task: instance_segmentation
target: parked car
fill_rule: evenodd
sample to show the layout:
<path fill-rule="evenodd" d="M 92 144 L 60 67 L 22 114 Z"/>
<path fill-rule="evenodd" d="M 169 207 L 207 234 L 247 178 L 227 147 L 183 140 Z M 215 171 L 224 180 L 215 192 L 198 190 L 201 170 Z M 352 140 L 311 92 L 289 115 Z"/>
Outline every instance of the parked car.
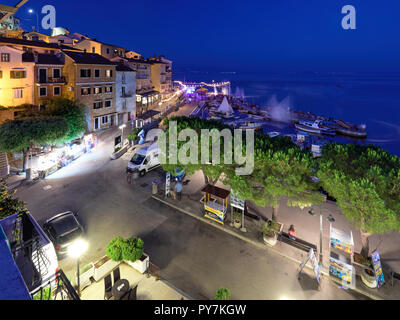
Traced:
<path fill-rule="evenodd" d="M 84 231 L 82 226 L 77 219 L 77 214 L 69 211 L 62 213 L 58 214 L 51 218 L 46 221 L 43 226 L 43 229 L 53 243 L 58 257 L 61 258 L 65 257 L 68 253 L 68 247 L 76 240 L 84 237 Z"/>

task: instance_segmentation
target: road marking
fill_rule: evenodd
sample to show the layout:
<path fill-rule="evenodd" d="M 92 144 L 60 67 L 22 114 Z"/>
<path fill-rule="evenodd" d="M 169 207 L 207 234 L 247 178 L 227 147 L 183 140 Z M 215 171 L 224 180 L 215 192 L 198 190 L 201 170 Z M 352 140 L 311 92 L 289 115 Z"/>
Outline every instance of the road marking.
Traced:
<path fill-rule="evenodd" d="M 43 190 L 47 190 L 46 191 L 52 188 L 52 186 L 50 185 L 46 185 L 48 186 L 45 186 L 44 185 Z"/>

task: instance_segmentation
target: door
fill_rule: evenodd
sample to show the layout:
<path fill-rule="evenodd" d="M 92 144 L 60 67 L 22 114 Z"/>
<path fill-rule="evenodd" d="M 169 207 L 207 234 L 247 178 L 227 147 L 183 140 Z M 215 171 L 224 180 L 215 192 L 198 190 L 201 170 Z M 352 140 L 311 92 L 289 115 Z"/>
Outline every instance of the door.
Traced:
<path fill-rule="evenodd" d="M 111 126 L 114 126 L 115 118 L 115 116 L 113 115 L 111 115 L 111 119 L 110 123 L 111 121 Z"/>
<path fill-rule="evenodd" d="M 39 82 L 42 83 L 47 83 L 47 69 L 39 69 Z"/>
<path fill-rule="evenodd" d="M 99 118 L 95 118 L 94 121 L 94 129 L 97 130 L 99 129 Z"/>

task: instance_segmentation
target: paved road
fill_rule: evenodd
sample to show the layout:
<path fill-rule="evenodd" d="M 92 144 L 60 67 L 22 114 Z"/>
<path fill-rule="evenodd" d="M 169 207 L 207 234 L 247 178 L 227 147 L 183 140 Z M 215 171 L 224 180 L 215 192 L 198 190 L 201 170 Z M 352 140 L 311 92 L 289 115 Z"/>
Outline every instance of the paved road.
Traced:
<path fill-rule="evenodd" d="M 149 254 L 153 262 L 161 268 L 162 276 L 176 286 L 196 298 L 199 293 L 213 299 L 216 290 L 222 286 L 229 288 L 234 299 L 365 299 L 362 296 L 340 289 L 330 281 L 324 280 L 321 291 L 316 290 L 316 282 L 309 269 L 298 281 L 297 276 L 298 266 L 278 255 L 257 248 L 247 243 L 163 205 L 151 198 L 151 181 L 156 178 L 162 179 L 160 171 L 154 171 L 140 180 L 134 186 L 126 184 L 125 169 L 129 154 L 117 160 L 110 160 L 114 134 L 105 135 L 105 139 L 92 153 L 83 156 L 67 167 L 62 169 L 44 180 L 29 186 L 21 186 L 16 195 L 24 200 L 32 214 L 40 223 L 54 214 L 68 210 L 77 211 L 80 219 L 85 228 L 90 247 L 81 260 L 82 265 L 90 261 L 95 261 L 105 253 L 106 244 L 115 236 L 139 236 L 145 240 L 145 252 Z M 67 274 L 72 276 L 76 267 L 76 261 L 68 258 L 60 261 L 60 266 Z M 52 186 L 47 191 L 43 188 L 47 186 Z"/>

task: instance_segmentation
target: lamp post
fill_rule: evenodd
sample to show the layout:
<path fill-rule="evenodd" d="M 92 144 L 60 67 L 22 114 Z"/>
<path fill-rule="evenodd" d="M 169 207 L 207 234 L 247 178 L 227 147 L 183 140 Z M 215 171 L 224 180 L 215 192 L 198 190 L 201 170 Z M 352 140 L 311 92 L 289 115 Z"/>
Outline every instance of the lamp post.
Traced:
<path fill-rule="evenodd" d="M 37 18 L 37 32 L 39 32 L 39 22 L 38 13 L 32 9 L 28 9 L 30 10 L 27 12 L 31 13 L 35 13 Z"/>
<path fill-rule="evenodd" d="M 319 206 L 320 210 L 320 243 L 319 248 L 320 246 L 319 259 L 319 265 L 321 269 L 323 266 L 323 261 L 322 244 L 323 240 L 322 233 L 322 212 L 321 205 Z M 314 209 L 312 207 L 309 211 L 309 214 L 313 216 L 315 215 Z"/>
<path fill-rule="evenodd" d="M 81 239 L 79 239 L 75 241 L 68 247 L 68 253 L 70 257 L 78 259 L 77 260 L 77 292 L 79 296 L 80 294 L 80 277 L 79 264 L 80 256 L 86 251 L 88 247 L 88 243 Z"/>

